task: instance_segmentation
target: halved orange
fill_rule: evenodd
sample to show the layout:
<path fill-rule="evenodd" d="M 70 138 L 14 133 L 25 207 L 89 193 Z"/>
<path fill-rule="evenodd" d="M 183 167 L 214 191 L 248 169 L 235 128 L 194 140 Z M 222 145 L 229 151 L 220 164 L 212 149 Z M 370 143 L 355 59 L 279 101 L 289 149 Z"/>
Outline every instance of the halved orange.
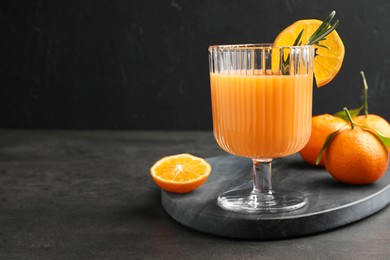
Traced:
<path fill-rule="evenodd" d="M 150 172 L 156 184 L 163 189 L 170 192 L 179 193 L 184 193 L 192 191 L 202 185 L 207 179 L 211 171 L 211 167 L 209 163 L 203 159 L 189 154 L 180 154 L 176 155 L 168 156 L 159 160 L 150 168 Z"/>
<path fill-rule="evenodd" d="M 316 51 L 316 56 L 314 60 L 314 73 L 316 80 L 317 87 L 321 87 L 329 83 L 336 76 L 340 69 L 344 58 L 345 50 L 343 42 L 335 30 L 328 35 L 327 35 L 325 40 L 319 42 L 320 44 L 328 47 L 329 49 L 322 47 L 318 47 Z M 314 19 L 309 19 L 307 20 L 300 20 L 289 26 L 280 33 L 275 40 L 273 46 L 292 46 L 302 29 L 304 29 L 301 40 L 304 45 L 321 24 L 322 21 Z"/>

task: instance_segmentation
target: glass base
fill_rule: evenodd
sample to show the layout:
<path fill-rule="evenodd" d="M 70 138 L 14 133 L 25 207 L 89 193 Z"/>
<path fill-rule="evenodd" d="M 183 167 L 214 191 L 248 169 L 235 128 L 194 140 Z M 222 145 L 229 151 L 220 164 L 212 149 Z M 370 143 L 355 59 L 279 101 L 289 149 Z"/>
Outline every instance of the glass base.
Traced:
<path fill-rule="evenodd" d="M 306 205 L 307 199 L 304 195 L 298 192 L 288 190 L 270 191 L 266 193 L 263 193 L 259 190 L 254 191 L 253 189 L 241 189 L 239 190 L 233 190 L 225 192 L 218 197 L 218 205 L 224 209 L 245 213 L 271 213 L 291 211 L 298 209 Z"/>

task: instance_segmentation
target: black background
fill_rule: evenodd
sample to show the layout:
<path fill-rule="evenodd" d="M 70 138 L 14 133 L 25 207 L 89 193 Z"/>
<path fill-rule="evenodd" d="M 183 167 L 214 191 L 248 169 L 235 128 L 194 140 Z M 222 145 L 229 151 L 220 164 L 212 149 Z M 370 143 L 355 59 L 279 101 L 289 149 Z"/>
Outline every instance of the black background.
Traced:
<path fill-rule="evenodd" d="M 272 42 L 282 29 L 299 19 L 315 18 L 324 19 L 331 10 L 336 10 L 340 25 L 338 31 L 345 44 L 346 54 L 343 66 L 338 76 L 327 86 L 314 90 L 313 114 L 333 113 L 345 106 L 351 108 L 358 107 L 362 101 L 362 83 L 359 71 L 364 69 L 370 88 L 369 92 L 370 112 L 390 119 L 389 101 L 390 97 L 390 0 L 347 0 L 308 1 L 298 0 L 281 1 L 273 0 L 247 0 L 237 1 L 217 0 L 183 1 L 142 0 L 104 1 L 83 0 L 65 1 L 9 0 L 0 2 L 0 127 L 5 128 L 124 129 L 151 129 L 208 130 L 212 129 L 207 46 L 214 44 Z"/>

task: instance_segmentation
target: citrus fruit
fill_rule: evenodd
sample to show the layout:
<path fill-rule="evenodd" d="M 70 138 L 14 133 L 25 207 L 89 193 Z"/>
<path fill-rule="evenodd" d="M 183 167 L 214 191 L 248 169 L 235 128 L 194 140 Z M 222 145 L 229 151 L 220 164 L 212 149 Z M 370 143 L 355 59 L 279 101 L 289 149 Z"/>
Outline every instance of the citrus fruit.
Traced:
<path fill-rule="evenodd" d="M 372 114 L 368 114 L 367 116 L 365 115 L 361 115 L 354 118 L 353 117 L 354 122 L 368 127 L 372 128 L 376 130 L 386 137 L 390 137 L 390 125 L 387 120 L 383 118 L 378 115 Z M 390 152 L 390 148 L 388 146 L 388 152 Z"/>
<path fill-rule="evenodd" d="M 341 68 L 345 52 L 344 44 L 336 31 L 335 30 L 325 37 L 327 38 L 319 42 L 320 44 L 325 46 L 328 48 L 316 46 L 316 55 L 314 61 L 314 71 L 317 87 L 322 87 L 331 81 L 337 74 Z M 301 40 L 304 45 L 322 23 L 322 21 L 314 19 L 309 19 L 307 20 L 301 20 L 297 21 L 282 31 L 277 37 L 274 42 L 273 46 L 292 46 L 300 32 L 304 29 Z"/>
<path fill-rule="evenodd" d="M 358 185 L 371 183 L 381 178 L 386 172 L 389 162 L 389 158 L 387 150 L 385 146 L 372 132 L 364 130 L 358 126 L 354 126 L 353 128 L 350 127 L 342 130 L 338 133 L 330 140 L 326 153 L 325 167 L 330 174 L 337 180 L 344 183 Z"/>
<path fill-rule="evenodd" d="M 324 115 L 319 115 L 312 117 L 312 126 L 311 135 L 309 140 L 305 147 L 299 152 L 302 158 L 308 163 L 312 165 L 316 165 L 315 162 L 318 155 L 328 135 L 335 131 L 336 131 L 346 125 L 347 123 L 346 121 L 338 117 L 333 116 L 329 114 L 322 114 Z M 317 165 L 324 166 L 325 159 L 326 155 L 323 153 L 320 163 Z"/>
<path fill-rule="evenodd" d="M 365 75 L 363 71 L 361 71 L 362 78 L 364 87 L 364 101 L 363 106 L 362 106 L 359 111 L 364 108 L 364 115 L 361 115 L 354 118 L 354 122 L 366 126 L 375 130 L 379 132 L 386 137 L 390 137 L 390 125 L 387 120 L 377 115 L 373 114 L 369 114 L 368 109 L 368 86 L 367 81 Z M 388 151 L 390 152 L 390 147 L 388 147 Z"/>
<path fill-rule="evenodd" d="M 202 185 L 207 179 L 211 171 L 211 167 L 204 159 L 188 154 L 179 154 L 177 155 L 168 156 L 159 160 L 150 168 L 150 172 L 156 184 L 163 189 L 170 192 L 179 193 L 184 193 L 192 191 Z"/>

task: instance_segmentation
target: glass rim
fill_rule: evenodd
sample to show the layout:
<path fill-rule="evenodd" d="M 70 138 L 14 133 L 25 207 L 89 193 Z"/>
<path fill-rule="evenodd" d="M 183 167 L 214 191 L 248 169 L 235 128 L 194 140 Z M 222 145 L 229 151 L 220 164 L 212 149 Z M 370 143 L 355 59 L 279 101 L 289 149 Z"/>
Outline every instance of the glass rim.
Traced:
<path fill-rule="evenodd" d="M 224 50 L 235 50 L 264 49 L 270 49 L 275 48 L 282 49 L 305 49 L 307 48 L 314 49 L 314 46 L 310 45 L 290 46 L 273 46 L 273 43 L 251 43 L 247 44 L 236 44 L 216 45 L 210 45 L 207 50 L 213 50 L 217 49 Z"/>

